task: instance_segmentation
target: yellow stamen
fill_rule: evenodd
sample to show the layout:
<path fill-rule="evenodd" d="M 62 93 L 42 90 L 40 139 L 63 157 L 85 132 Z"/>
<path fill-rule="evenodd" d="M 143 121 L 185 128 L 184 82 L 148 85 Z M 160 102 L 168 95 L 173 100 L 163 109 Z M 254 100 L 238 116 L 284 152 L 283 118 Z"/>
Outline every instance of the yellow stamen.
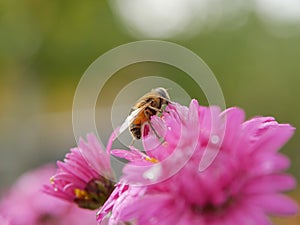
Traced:
<path fill-rule="evenodd" d="M 146 157 L 146 160 L 153 163 L 157 163 L 160 161 L 156 159 L 155 158 L 147 157 Z"/>
<path fill-rule="evenodd" d="M 164 141 L 162 144 L 163 147 L 167 147 L 168 146 L 168 142 Z"/>
<path fill-rule="evenodd" d="M 89 198 L 89 194 L 84 190 L 79 189 L 75 189 L 74 191 L 76 198 L 80 199 L 84 199 L 88 200 Z"/>

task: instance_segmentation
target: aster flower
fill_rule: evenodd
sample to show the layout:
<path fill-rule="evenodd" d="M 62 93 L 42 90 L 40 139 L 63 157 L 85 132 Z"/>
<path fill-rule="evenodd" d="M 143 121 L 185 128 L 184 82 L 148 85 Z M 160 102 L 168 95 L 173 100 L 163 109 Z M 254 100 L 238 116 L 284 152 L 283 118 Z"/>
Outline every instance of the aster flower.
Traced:
<path fill-rule="evenodd" d="M 125 207 L 126 202 L 130 202 L 132 196 L 133 198 L 137 195 L 142 195 L 143 193 L 142 189 L 140 188 L 135 188 L 121 182 L 116 185 L 116 187 L 108 199 L 105 203 L 100 209 L 97 214 L 97 220 L 102 223 L 99 224 L 104 225 L 123 225 L 123 224 L 127 225 L 131 225 L 135 224 L 134 221 L 124 223 L 120 220 L 118 218 L 118 209 L 113 206 L 121 204 Z M 111 214 L 111 216 L 107 215 Z M 126 195 L 126 198 L 122 198 L 125 197 Z"/>
<path fill-rule="evenodd" d="M 22 175 L 16 182 L 7 192 L 3 194 L 3 197 L 0 202 L 0 224 L 3 225 L 68 225 L 72 224 L 81 225 L 90 225 L 97 224 L 94 211 L 78 208 L 75 204 L 60 200 L 44 193 L 41 189 L 44 184 L 48 182 L 49 178 L 55 171 L 55 166 L 51 165 L 47 165 L 28 172 Z"/>
<path fill-rule="evenodd" d="M 3 216 L 1 214 L 0 217 L 0 224 L 3 225 L 12 225 L 10 221 L 11 220 L 9 220 Z"/>
<path fill-rule="evenodd" d="M 106 200 L 114 189 L 114 183 L 113 181 L 114 177 L 110 165 L 109 155 L 102 150 L 101 146 L 97 140 L 96 136 L 92 134 L 87 134 L 87 143 L 80 139 L 78 148 L 71 149 L 71 152 L 66 155 L 64 162 L 58 161 L 57 163 L 58 169 L 55 175 L 51 179 L 51 185 L 44 186 L 44 191 L 49 194 L 66 200 L 70 202 L 75 202 L 80 207 L 90 209 L 96 209 L 103 205 Z"/>
<path fill-rule="evenodd" d="M 229 108 L 223 112 L 217 107 L 201 107 L 194 99 L 188 108 L 175 103 L 169 104 L 162 117 L 152 116 L 151 122 L 157 134 L 164 139 L 163 143 L 146 124 L 144 128 L 142 139 L 145 153 L 140 153 L 132 147 L 129 151 L 117 149 L 112 150 L 112 154 L 129 160 L 123 171 L 124 175 L 118 187 L 98 213 L 98 222 L 108 217 L 110 225 L 120 221 L 144 225 L 159 224 L 166 225 L 207 224 L 212 225 L 229 224 L 252 224 L 261 225 L 270 224 L 268 215 L 282 216 L 295 214 L 297 210 L 297 204 L 280 192 L 294 189 L 296 185 L 295 178 L 284 172 L 289 166 L 289 159 L 277 151 L 289 140 L 295 129 L 288 124 L 278 124 L 273 117 L 258 117 L 245 121 L 243 111 L 238 108 Z"/>

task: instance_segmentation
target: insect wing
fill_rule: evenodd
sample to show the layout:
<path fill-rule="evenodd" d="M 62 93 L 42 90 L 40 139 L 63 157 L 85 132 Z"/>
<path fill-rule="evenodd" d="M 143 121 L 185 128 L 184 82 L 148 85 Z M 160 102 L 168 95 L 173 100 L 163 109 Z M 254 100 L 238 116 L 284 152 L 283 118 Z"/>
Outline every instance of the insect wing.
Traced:
<path fill-rule="evenodd" d="M 132 113 L 128 116 L 120 127 L 117 135 L 118 136 L 126 130 L 134 120 L 139 113 L 144 109 L 144 107 L 142 108 L 138 108 L 131 112 Z"/>

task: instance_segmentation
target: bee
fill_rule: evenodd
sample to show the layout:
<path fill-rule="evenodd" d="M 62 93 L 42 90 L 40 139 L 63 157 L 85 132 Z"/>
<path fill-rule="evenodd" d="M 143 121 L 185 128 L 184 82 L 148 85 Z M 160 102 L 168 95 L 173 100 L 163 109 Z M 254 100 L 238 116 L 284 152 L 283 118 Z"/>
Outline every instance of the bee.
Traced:
<path fill-rule="evenodd" d="M 122 133 L 125 129 L 129 127 L 129 130 L 132 135 L 133 139 L 137 140 L 141 138 L 142 128 L 144 123 L 148 122 L 151 128 L 154 132 L 157 137 L 159 137 L 152 125 L 150 121 L 151 116 L 156 115 L 160 116 L 165 109 L 170 100 L 169 94 L 168 94 L 167 90 L 161 87 L 158 87 L 147 93 L 138 100 L 132 108 L 130 114 L 120 128 L 118 133 Z"/>

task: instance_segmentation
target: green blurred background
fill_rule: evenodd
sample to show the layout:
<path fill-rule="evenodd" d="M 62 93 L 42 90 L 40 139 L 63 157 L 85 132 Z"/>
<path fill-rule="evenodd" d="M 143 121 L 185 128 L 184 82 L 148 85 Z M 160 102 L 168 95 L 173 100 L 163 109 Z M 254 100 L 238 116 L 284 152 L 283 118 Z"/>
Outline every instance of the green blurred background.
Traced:
<path fill-rule="evenodd" d="M 96 58 L 111 49 L 132 41 L 155 38 L 175 42 L 190 49 L 202 58 L 209 66 L 217 78 L 223 91 L 227 106 L 239 106 L 246 110 L 247 118 L 257 115 L 273 115 L 280 123 L 290 123 L 298 129 L 300 125 L 300 105 L 298 99 L 300 95 L 300 6 L 292 0 L 287 1 L 291 9 L 278 7 L 293 17 L 279 16 L 265 9 L 275 8 L 267 5 L 269 0 L 250 0 L 246 1 L 232 0 L 214 0 L 210 6 L 199 5 L 199 9 L 189 1 L 189 7 L 171 7 L 167 4 L 152 13 L 155 19 L 163 22 L 149 24 L 153 18 L 148 17 L 152 9 L 149 5 L 151 1 L 146 1 L 144 8 L 135 1 L 109 1 L 74 1 L 0 0 L 0 142 L 1 156 L 0 163 L 1 189 L 7 187 L 24 171 L 50 161 L 61 160 L 68 149 L 76 144 L 72 131 L 72 103 L 77 84 L 86 69 Z M 108 82 L 103 91 L 99 107 L 110 107 L 116 93 L 126 84 L 142 74 L 151 71 L 174 80 L 184 87 L 189 87 L 189 94 L 201 102 L 206 102 L 202 94 L 181 71 L 159 64 L 144 63 L 126 68 L 122 76 L 117 75 Z M 295 135 L 282 151 L 292 158 L 291 172 L 299 179 L 300 159 L 299 154 L 300 140 L 299 131 Z M 276 224 L 299 224 L 299 217 L 276 220 Z M 295 190 L 290 194 L 299 201 L 300 191 Z M 109 135 L 110 129 L 104 132 L 104 140 Z M 99 119 L 108 120 L 104 115 L 98 115 Z M 130 11 L 134 3 L 140 7 Z M 159 29 L 162 23 L 171 26 Z M 170 4 L 185 4 L 177 0 Z M 185 19 L 184 24 L 179 21 Z M 152 1 L 159 5 L 158 1 Z"/>

